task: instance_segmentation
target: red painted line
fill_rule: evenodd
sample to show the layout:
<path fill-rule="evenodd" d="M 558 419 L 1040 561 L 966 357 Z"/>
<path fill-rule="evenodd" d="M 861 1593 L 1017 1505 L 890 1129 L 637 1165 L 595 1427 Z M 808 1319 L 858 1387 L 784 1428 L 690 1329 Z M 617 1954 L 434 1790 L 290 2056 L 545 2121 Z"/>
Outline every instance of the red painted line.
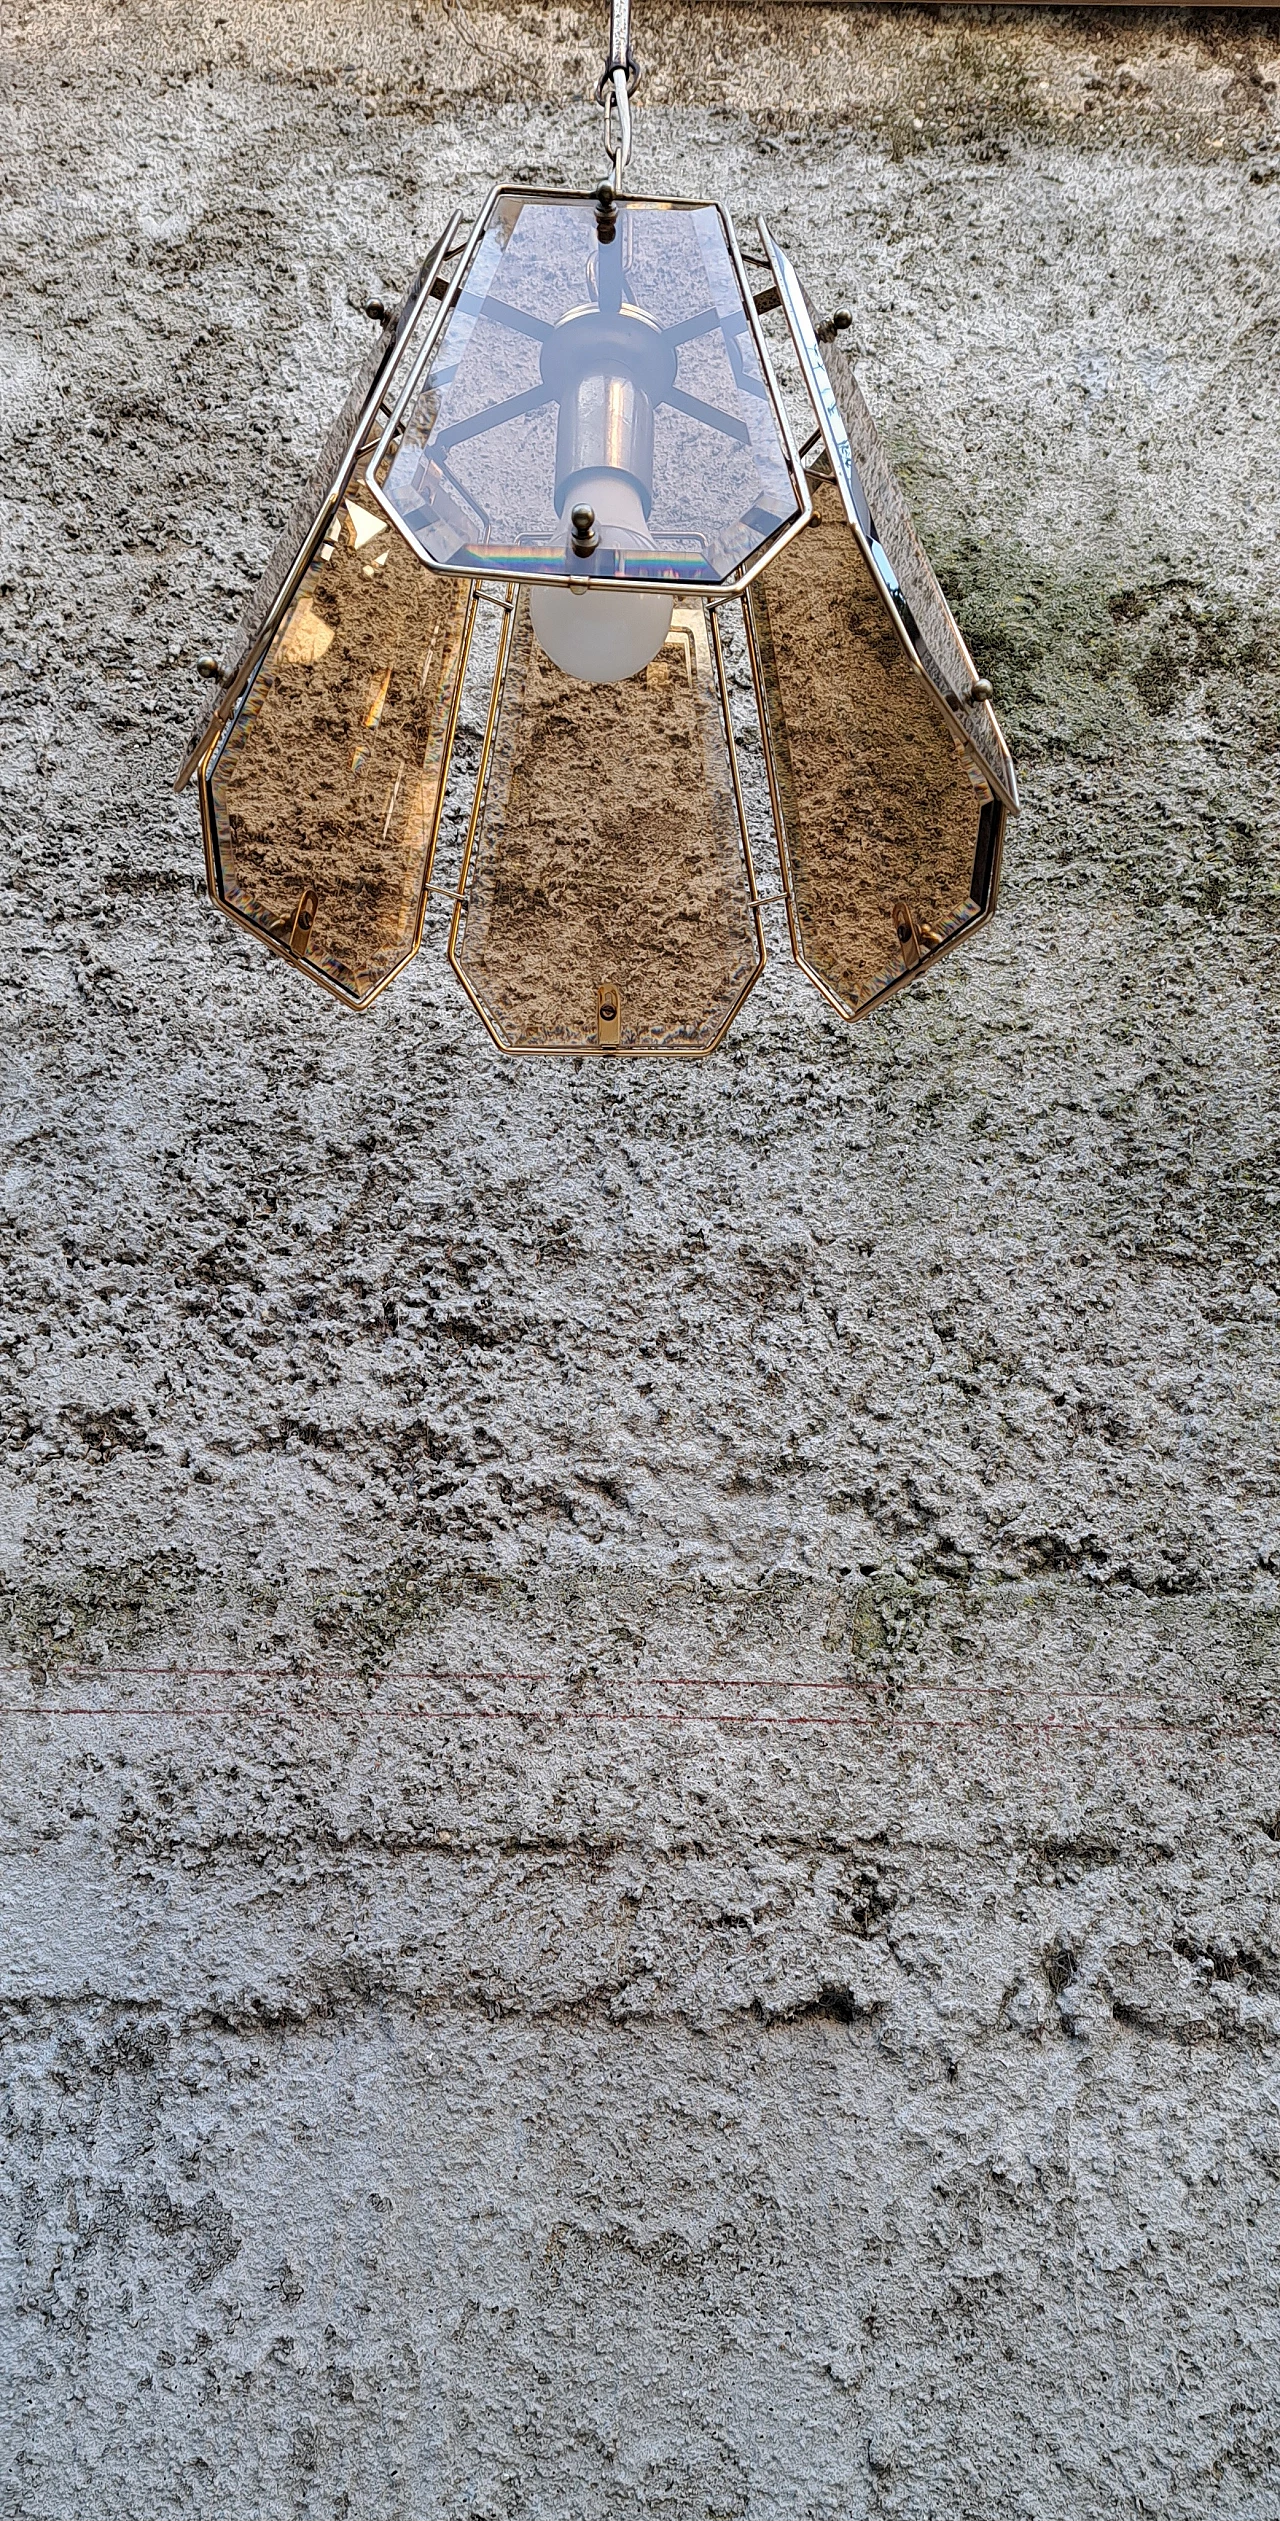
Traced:
<path fill-rule="evenodd" d="M 144 1667 L 82 1664 L 58 1667 L 56 1677 L 106 1680 L 134 1677 L 178 1681 L 214 1679 L 287 1681 L 315 1679 L 332 1684 L 366 1686 L 367 1676 L 302 1665 L 291 1673 L 279 1667 Z M 811 1680 L 738 1678 L 727 1676 L 667 1676 L 630 1672 L 624 1678 L 631 1690 L 734 1690 L 826 1692 L 860 1696 L 863 1684 L 835 1678 Z M 490 1686 L 538 1684 L 567 1690 L 582 1685 L 569 1675 L 544 1671 L 475 1671 L 446 1669 L 438 1671 L 388 1671 L 376 1683 L 376 1691 L 400 1684 L 464 1686 L 476 1682 Z M 950 1699 L 1008 1696 L 1011 1684 L 913 1681 L 907 1685 L 915 1695 L 939 1693 Z M 0 1678 L 28 1679 L 31 1667 L 0 1667 Z M 1075 1693 L 1077 1700 L 1106 1696 L 1102 1689 Z"/>
<path fill-rule="evenodd" d="M 318 1667 L 299 1666 L 293 1674 L 280 1667 L 142 1667 L 82 1664 L 57 1667 L 63 1677 L 89 1678 L 228 1679 L 320 1679 L 331 1684 L 348 1680 L 359 1685 L 366 1676 Z M 662 1676 L 630 1673 L 629 1686 L 665 1689 L 765 1689 L 854 1691 L 859 1685 L 835 1678 L 812 1680 L 762 1680 L 716 1676 Z M 456 1685 L 482 1681 L 488 1685 L 540 1683 L 548 1686 L 575 1687 L 570 1676 L 542 1671 L 423 1671 L 383 1673 L 378 1687 L 396 1683 L 444 1683 Z M 31 1667 L 0 1667 L 0 1677 L 25 1679 Z"/>
<path fill-rule="evenodd" d="M 0 1703 L 0 1715 L 48 1722 L 58 1720 L 190 1722 L 223 1721 L 294 1724 L 312 1718 L 339 1723 L 457 1723 L 703 1725 L 773 1728 L 854 1729 L 872 1733 L 902 1728 L 923 1731 L 992 1730 L 1047 1735 L 1163 1735 L 1189 1745 L 1198 1739 L 1209 1749 L 1226 1740 L 1280 1740 L 1280 1727 L 1257 1726 L 1198 1733 L 1162 1720 L 1007 1716 L 995 1711 L 985 1717 L 933 1718 L 895 1711 L 861 1717 L 810 1714 L 774 1715 L 761 1711 L 706 1716 L 687 1713 L 662 1714 L 641 1710 L 538 1708 L 353 1708 L 304 1706 L 106 1707 L 78 1706 L 49 1708 Z"/>

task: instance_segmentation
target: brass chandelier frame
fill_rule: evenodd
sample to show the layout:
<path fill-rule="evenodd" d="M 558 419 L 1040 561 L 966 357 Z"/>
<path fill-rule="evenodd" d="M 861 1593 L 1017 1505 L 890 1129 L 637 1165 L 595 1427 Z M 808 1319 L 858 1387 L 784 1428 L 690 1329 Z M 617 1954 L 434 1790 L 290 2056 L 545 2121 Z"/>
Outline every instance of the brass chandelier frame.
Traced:
<path fill-rule="evenodd" d="M 500 754 L 526 594 L 502 572 L 457 568 L 428 551 L 389 499 L 380 480 L 503 196 L 538 205 L 588 200 L 552 189 L 494 185 L 469 230 L 457 212 L 420 267 L 398 316 L 387 323 L 334 425 L 243 623 L 238 652 L 193 737 L 174 787 L 198 777 L 206 870 L 211 896 L 231 919 L 351 1010 L 368 1008 L 418 951 L 432 899 L 449 902 L 448 960 L 495 1044 L 507 1054 L 704 1057 L 721 1042 L 768 960 L 761 911 L 772 901 L 784 906 L 793 961 L 845 1021 L 862 1018 L 987 922 L 996 910 L 1005 824 L 1018 805 L 1016 777 L 990 698 L 922 547 L 835 323 L 815 328 L 797 272 L 761 218 L 759 254 L 744 256 L 726 214 L 715 201 L 635 200 L 627 209 L 715 214 L 730 260 L 797 505 L 719 581 L 670 587 L 683 612 L 670 646 L 687 636 L 700 659 L 690 721 L 717 745 L 719 977 L 700 1014 L 637 1030 L 616 970 L 595 972 L 594 1008 L 532 1037 L 479 974 L 470 928 L 478 916 L 489 811 L 502 773 Z M 225 867 L 214 788 L 229 747 L 244 735 L 290 622 L 354 508 L 356 538 L 386 529 L 414 554 L 414 565 L 458 587 L 430 742 L 431 789 L 409 882 L 418 888 L 382 967 L 342 971 L 313 947 L 316 888 L 303 873 L 293 896 L 270 912 L 245 908 Z M 964 834 L 966 793 L 977 819 L 966 892 L 925 913 L 904 884 L 891 909 L 896 950 L 873 970 L 831 916 L 832 891 L 864 884 L 853 827 L 807 828 L 804 765 L 816 742 L 778 661 L 806 572 L 801 537 L 822 526 L 829 563 L 868 623 L 880 685 L 911 728 L 924 778 L 950 785 L 952 825 Z M 457 885 L 432 880 L 480 605 L 501 610 L 500 636 Z M 756 874 L 718 616 L 722 604 L 740 606 L 780 872 L 780 891 L 762 895 Z M 621 191 L 630 145 L 630 97 L 636 75 L 625 0 L 614 0 L 611 55 L 600 88 L 616 193 Z M 780 312 L 816 425 L 798 448 L 774 375 L 760 319 Z M 869 722 L 835 712 L 830 745 L 852 764 Z M 582 574 L 539 567 L 539 584 L 571 588 Z M 670 883 L 665 914 L 675 926 L 686 913 Z M 374 528 L 358 502 L 368 498 L 381 520 Z"/>

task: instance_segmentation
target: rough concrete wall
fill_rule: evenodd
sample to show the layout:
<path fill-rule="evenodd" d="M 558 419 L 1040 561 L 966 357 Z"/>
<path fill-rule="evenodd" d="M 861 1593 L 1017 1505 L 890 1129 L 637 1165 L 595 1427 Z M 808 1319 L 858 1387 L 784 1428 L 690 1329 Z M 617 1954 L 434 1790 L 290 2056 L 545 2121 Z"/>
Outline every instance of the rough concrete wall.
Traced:
<path fill-rule="evenodd" d="M 1276 30 L 1272 20 L 646 7 L 636 28 L 650 71 L 635 172 L 654 189 L 708 182 L 782 232 L 821 302 L 852 307 L 866 382 L 1017 749 L 1025 792 L 998 923 L 893 1011 L 846 1032 L 777 955 L 725 1051 L 698 1072 L 502 1064 L 433 948 L 371 1018 L 351 1020 L 233 933 L 204 903 L 194 802 L 166 798 L 206 647 L 221 644 L 368 337 L 365 301 L 394 293 L 447 209 L 499 172 L 594 180 L 599 10 L 10 1 L 6 156 L 13 352 L 4 371 L 6 980 L 6 2093 L 4 2512 L 31 2520 L 710 2516 L 1277 2517 L 1280 1764 L 1276 1750 L 1275 628 Z"/>

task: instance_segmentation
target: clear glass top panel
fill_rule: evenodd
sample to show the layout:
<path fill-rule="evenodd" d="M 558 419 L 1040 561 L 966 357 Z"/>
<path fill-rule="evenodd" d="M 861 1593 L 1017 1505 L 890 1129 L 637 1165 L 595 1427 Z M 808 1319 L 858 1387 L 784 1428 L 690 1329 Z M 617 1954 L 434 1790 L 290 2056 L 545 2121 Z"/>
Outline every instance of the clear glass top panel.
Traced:
<path fill-rule="evenodd" d="M 427 369 L 374 470 L 380 493 L 426 559 L 447 570 L 532 578 L 581 574 L 625 581 L 723 584 L 803 509 L 803 498 L 744 300 L 723 214 L 715 207 L 619 203 L 613 241 L 601 241 L 594 199 L 507 191 L 498 195 Z M 569 549 L 572 509 L 584 503 L 594 509 L 596 549 L 576 557 Z"/>

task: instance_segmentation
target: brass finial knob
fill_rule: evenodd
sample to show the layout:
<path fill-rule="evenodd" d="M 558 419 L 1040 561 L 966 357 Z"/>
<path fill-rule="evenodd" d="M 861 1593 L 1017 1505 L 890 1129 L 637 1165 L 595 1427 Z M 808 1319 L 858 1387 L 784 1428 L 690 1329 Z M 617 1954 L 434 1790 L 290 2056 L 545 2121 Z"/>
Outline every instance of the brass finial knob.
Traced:
<path fill-rule="evenodd" d="M 571 523 L 572 527 L 571 548 L 576 557 L 585 558 L 594 553 L 599 543 L 594 510 L 590 505 L 582 504 L 574 507 L 571 512 Z"/>

